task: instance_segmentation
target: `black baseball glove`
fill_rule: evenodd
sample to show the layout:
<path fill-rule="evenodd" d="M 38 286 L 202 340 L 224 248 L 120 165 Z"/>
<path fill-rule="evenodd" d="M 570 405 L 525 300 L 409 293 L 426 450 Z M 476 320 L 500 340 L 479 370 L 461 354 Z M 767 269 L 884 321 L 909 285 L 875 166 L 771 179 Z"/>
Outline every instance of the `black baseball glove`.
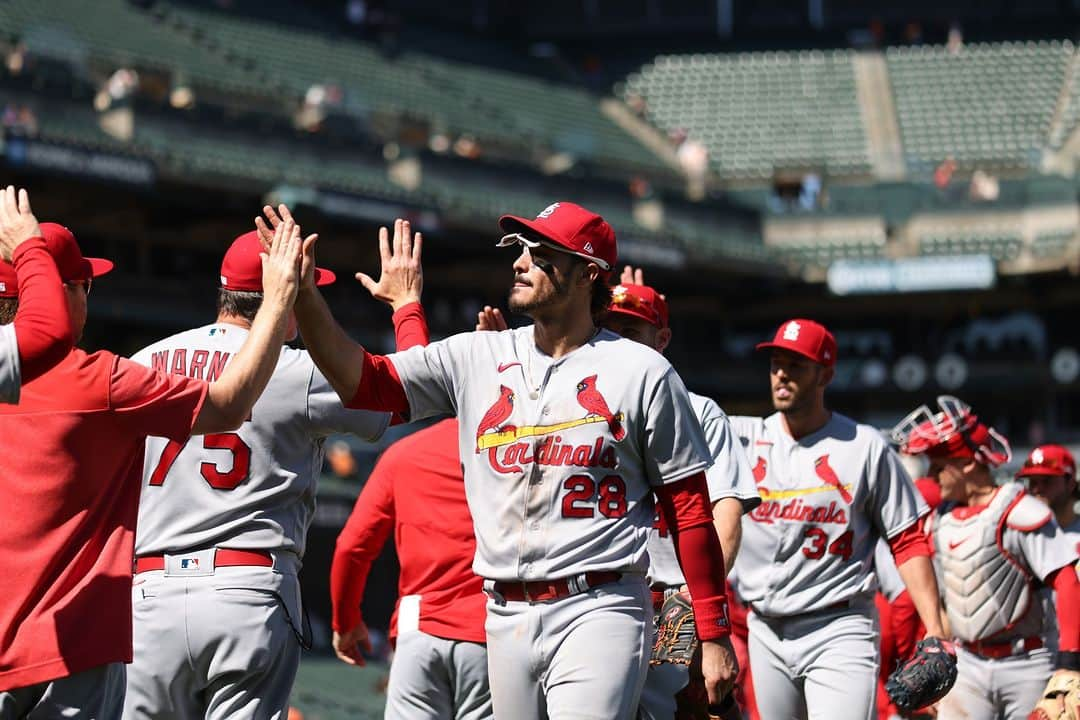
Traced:
<path fill-rule="evenodd" d="M 932 704 L 943 697 L 952 687 L 957 677 L 957 669 L 955 653 L 951 646 L 937 638 L 927 638 L 917 644 L 915 651 L 911 658 L 899 666 L 890 676 L 885 686 L 887 693 L 900 712 L 905 715 Z"/>
<path fill-rule="evenodd" d="M 656 619 L 657 623 L 656 634 L 650 664 L 655 665 L 666 663 L 690 665 L 699 646 L 694 619 L 694 614 L 689 595 L 683 592 L 671 593 L 664 602 Z"/>

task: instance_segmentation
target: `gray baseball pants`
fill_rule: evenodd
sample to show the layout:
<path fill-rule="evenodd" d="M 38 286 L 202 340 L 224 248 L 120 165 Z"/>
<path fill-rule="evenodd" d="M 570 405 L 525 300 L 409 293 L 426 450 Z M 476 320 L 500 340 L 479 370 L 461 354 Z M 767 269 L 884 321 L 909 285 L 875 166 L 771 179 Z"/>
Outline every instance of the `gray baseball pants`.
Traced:
<path fill-rule="evenodd" d="M 546 602 L 504 601 L 486 584 L 489 594 L 486 625 L 490 683 L 495 717 L 517 720 L 630 720 L 635 717 L 648 666 L 653 637 L 651 593 L 642 576 L 626 575 L 617 582 L 602 585 L 581 593 Z"/>
<path fill-rule="evenodd" d="M 0 692 L 0 720 L 50 720 L 57 718 L 76 720 L 120 720 L 124 700 L 125 668 L 124 663 L 114 663 L 100 666 L 59 679 L 8 691 Z"/>
<path fill-rule="evenodd" d="M 128 668 L 124 720 L 143 718 L 279 720 L 287 717 L 288 701 L 299 663 L 300 645 L 297 635 L 301 614 L 298 578 L 291 568 L 225 567 L 209 570 L 209 574 L 169 574 L 169 570 L 136 574 L 133 587 L 134 661 Z"/>
<path fill-rule="evenodd" d="M 752 612 L 748 615 L 749 655 L 757 704 L 762 719 L 773 720 L 872 720 L 876 715 L 876 688 L 879 658 L 879 631 L 875 608 L 871 605 L 863 608 L 848 608 L 783 618 L 765 618 Z"/>
<path fill-rule="evenodd" d="M 1041 697 L 1042 690 L 1053 672 L 1053 653 L 1045 648 L 1003 659 L 988 659 L 957 648 L 957 680 L 952 689 L 938 704 L 938 720 L 1026 720 Z"/>
<path fill-rule="evenodd" d="M 485 644 L 436 637 L 417 630 L 399 634 L 389 677 L 384 720 L 490 720 L 493 716 L 488 677 L 488 659 Z"/>

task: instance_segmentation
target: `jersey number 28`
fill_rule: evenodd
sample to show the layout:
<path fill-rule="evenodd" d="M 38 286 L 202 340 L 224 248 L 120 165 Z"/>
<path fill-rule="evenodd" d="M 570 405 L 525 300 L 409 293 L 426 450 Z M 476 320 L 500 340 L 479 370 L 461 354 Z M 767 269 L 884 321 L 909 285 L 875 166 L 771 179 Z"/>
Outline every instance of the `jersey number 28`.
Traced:
<path fill-rule="evenodd" d="M 217 433 L 202 436 L 203 449 L 226 450 L 231 451 L 233 458 L 232 468 L 225 473 L 220 470 L 217 463 L 203 461 L 200 465 L 200 471 L 203 477 L 212 488 L 219 490 L 233 490 L 248 477 L 251 455 L 251 450 L 237 433 Z M 163 451 L 160 459 L 149 481 L 149 486 L 161 486 L 177 457 L 186 444 L 170 440 Z"/>

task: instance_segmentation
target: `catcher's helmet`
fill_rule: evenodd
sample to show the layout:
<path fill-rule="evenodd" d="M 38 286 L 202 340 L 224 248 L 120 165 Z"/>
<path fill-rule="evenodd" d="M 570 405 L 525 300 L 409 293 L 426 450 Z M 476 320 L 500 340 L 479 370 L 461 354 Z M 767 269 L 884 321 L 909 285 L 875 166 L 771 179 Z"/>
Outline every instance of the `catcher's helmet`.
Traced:
<path fill-rule="evenodd" d="M 956 397 L 944 395 L 937 398 L 939 412 L 934 412 L 924 404 L 899 422 L 891 432 L 891 437 L 900 447 L 901 452 L 914 455 L 925 454 L 930 457 L 947 458 L 971 458 L 982 464 L 996 467 L 1011 460 L 1011 448 L 1007 439 L 991 427 L 981 422 L 966 403 Z"/>

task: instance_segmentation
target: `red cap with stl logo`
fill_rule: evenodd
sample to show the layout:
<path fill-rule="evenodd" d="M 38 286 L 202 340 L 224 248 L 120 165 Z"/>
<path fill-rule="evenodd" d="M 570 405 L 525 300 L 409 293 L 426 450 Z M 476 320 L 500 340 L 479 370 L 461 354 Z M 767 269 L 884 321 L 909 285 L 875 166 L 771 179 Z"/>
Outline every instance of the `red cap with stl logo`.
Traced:
<path fill-rule="evenodd" d="M 1026 460 L 1022 468 L 1017 472 L 1017 477 L 1044 476 L 1066 476 L 1070 478 L 1076 478 L 1076 464 L 1074 456 L 1067 448 L 1056 444 L 1046 444 L 1033 449 Z"/>
<path fill-rule="evenodd" d="M 612 291 L 612 300 L 608 309 L 609 313 L 626 315 L 645 320 L 654 326 L 661 329 L 668 326 L 669 314 L 667 303 L 663 296 L 653 288 L 649 286 L 624 283 L 615 286 Z"/>
<path fill-rule="evenodd" d="M 506 234 L 497 245 L 501 248 L 519 242 L 529 247 L 536 247 L 546 240 L 558 249 L 595 262 L 605 273 L 614 267 L 617 257 L 617 247 L 615 233 L 609 224 L 599 215 L 571 202 L 562 201 L 553 203 L 539 213 L 534 220 L 504 214 L 499 220 L 500 229 Z"/>
<path fill-rule="evenodd" d="M 804 319 L 792 319 L 782 324 L 778 329 L 772 341 L 758 344 L 755 349 L 781 349 L 790 351 L 806 357 L 819 364 L 830 367 L 836 363 L 837 347 L 834 336 L 822 325 L 812 320 Z"/>
<path fill-rule="evenodd" d="M 253 230 L 236 238 L 227 251 L 222 262 L 220 274 L 220 284 L 225 290 L 251 292 L 263 292 L 261 254 L 263 249 L 258 232 Z M 315 268 L 315 285 L 324 286 L 333 283 L 337 277 L 332 271 L 321 268 Z"/>

